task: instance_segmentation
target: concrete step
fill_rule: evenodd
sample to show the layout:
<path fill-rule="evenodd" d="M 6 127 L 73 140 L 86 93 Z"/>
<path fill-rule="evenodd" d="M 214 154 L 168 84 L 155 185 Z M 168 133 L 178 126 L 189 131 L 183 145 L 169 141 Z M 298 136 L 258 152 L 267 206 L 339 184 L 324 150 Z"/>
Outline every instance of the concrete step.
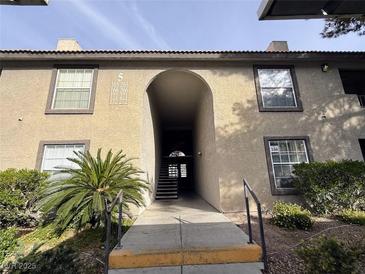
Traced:
<path fill-rule="evenodd" d="M 160 192 L 173 191 L 177 191 L 177 187 L 163 186 L 158 186 L 157 191 L 157 192 L 162 191 Z"/>
<path fill-rule="evenodd" d="M 176 187 L 171 186 L 167 187 L 164 187 L 161 186 L 157 187 L 157 192 L 161 191 L 162 192 L 170 192 L 168 191 L 177 192 L 178 190 L 178 188 Z"/>
<path fill-rule="evenodd" d="M 220 212 L 218 212 L 203 200 L 197 197 L 176 199 L 178 195 L 170 197 L 156 195 L 156 200 L 135 222 L 122 238 L 122 248 L 116 248 L 110 253 L 109 262 L 110 269 L 122 269 L 177 266 L 198 266 L 193 269 L 199 269 L 198 265 L 210 265 L 261 262 L 261 247 L 256 244 L 249 244 L 247 235 Z"/>
<path fill-rule="evenodd" d="M 233 263 L 231 264 L 221 264 L 199 265 L 188 265 L 168 267 L 156 267 L 144 268 L 122 269 L 113 269 L 109 270 L 109 274 L 172 274 L 262 274 L 261 270 L 263 269 L 263 263 Z"/>
<path fill-rule="evenodd" d="M 161 185 L 172 185 L 177 186 L 178 184 L 178 182 L 174 181 L 160 181 L 158 182 L 158 186 Z"/>
<path fill-rule="evenodd" d="M 172 175 L 170 178 L 170 175 L 172 174 L 165 172 L 167 173 L 161 173 L 160 172 L 159 177 L 168 178 L 169 178 L 173 179 Z"/>
<path fill-rule="evenodd" d="M 165 200 L 178 199 L 178 196 L 176 195 L 156 195 L 155 199 L 158 200 Z"/>
<path fill-rule="evenodd" d="M 242 245 L 213 248 L 183 248 L 175 250 L 139 250 L 137 253 L 132 250 L 114 249 L 111 253 L 109 259 L 109 264 L 111 269 L 138 268 L 161 266 L 195 265 L 238 263 L 259 262 L 261 259 L 261 248 L 255 244 L 245 244 L 247 245 Z"/>
<path fill-rule="evenodd" d="M 157 187 L 157 191 L 161 190 L 163 191 L 167 189 L 169 189 L 173 191 L 178 191 L 178 189 L 176 185 L 175 186 L 173 185 L 161 185 Z"/>
<path fill-rule="evenodd" d="M 159 184 L 157 187 L 157 189 L 162 188 L 171 188 L 178 189 L 178 186 L 175 184 Z"/>
<path fill-rule="evenodd" d="M 164 190 L 166 191 L 157 190 L 157 194 L 156 194 L 157 196 L 168 195 L 177 195 L 177 189 L 173 189 L 175 190 Z"/>

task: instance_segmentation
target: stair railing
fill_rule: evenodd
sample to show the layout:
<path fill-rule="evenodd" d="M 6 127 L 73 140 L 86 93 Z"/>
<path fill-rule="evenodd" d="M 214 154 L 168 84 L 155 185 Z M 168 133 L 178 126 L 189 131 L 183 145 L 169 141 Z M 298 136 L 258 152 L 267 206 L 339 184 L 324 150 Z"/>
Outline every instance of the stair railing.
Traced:
<path fill-rule="evenodd" d="M 117 204 L 118 208 L 118 220 L 117 241 L 117 248 L 121 248 L 122 228 L 122 208 L 123 196 L 123 192 L 124 191 L 120 190 L 116 197 L 109 206 L 106 200 L 105 201 L 105 207 L 106 229 L 105 249 L 104 260 L 104 274 L 108 274 L 109 266 L 110 245 L 111 231 L 111 219 L 112 211 Z"/>
<path fill-rule="evenodd" d="M 244 192 L 245 204 L 246 208 L 247 220 L 249 239 L 249 244 L 253 244 L 252 228 L 249 201 L 248 192 L 256 203 L 259 223 L 260 236 L 260 239 L 262 251 L 262 260 L 264 264 L 264 270 L 267 270 L 268 265 L 267 258 L 267 254 L 265 238 L 262 214 L 261 203 L 252 189 L 245 179 L 243 179 Z"/>

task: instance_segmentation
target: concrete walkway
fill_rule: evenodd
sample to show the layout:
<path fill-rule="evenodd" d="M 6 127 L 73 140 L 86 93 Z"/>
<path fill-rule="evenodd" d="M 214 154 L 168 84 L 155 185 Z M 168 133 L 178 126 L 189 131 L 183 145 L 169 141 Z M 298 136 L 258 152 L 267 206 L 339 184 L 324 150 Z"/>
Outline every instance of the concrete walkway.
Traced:
<path fill-rule="evenodd" d="M 122 239 L 122 248 L 113 250 L 110 256 L 110 269 L 110 273 L 182 273 L 198 273 L 206 266 L 208 273 L 236 273 L 233 268 L 238 267 L 238 273 L 243 273 L 241 270 L 244 265 L 255 271 L 246 273 L 261 273 L 256 271 L 262 266 L 260 262 L 261 248 L 255 244 L 247 244 L 248 236 L 222 214 L 217 211 L 201 198 L 195 196 L 171 201 L 156 201 L 149 207 L 138 218 Z M 138 272 L 131 272 L 134 268 L 138 268 Z"/>

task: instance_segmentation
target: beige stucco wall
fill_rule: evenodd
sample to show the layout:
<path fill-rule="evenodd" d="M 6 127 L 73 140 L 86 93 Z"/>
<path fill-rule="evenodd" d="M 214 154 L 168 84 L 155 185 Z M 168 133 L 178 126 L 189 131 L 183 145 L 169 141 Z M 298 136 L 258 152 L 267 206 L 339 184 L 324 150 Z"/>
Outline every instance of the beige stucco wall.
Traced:
<path fill-rule="evenodd" d="M 131 158 L 136 158 L 135 163 L 146 172 L 144 176 L 150 183 L 152 192 L 155 178 L 153 140 L 153 129 L 149 112 L 144 112 L 145 100 L 143 95 L 147 85 L 154 72 L 149 70 L 141 71 L 99 68 L 97 83 L 94 115 L 44 115 L 49 90 L 52 72 L 52 68 L 40 69 L 8 69 L 4 68 L 0 80 L 0 124 L 1 128 L 0 135 L 0 170 L 12 167 L 17 168 L 35 168 L 39 142 L 43 140 L 57 141 L 62 140 L 90 140 L 90 151 L 95 153 L 98 148 L 103 148 L 104 152 L 110 149 L 116 152 L 121 149 Z M 124 78 L 128 85 L 128 105 L 109 105 L 109 98 L 112 81 L 117 79 L 119 72 L 124 72 Z M 151 194 L 146 192 L 146 203 L 150 203 Z M 22 121 L 17 120 L 22 117 Z"/>
<path fill-rule="evenodd" d="M 197 193 L 212 205 L 219 210 L 221 210 L 219 180 L 219 174 L 217 171 L 216 150 L 215 137 L 214 109 L 213 104 L 213 95 L 208 85 L 206 85 L 205 90 L 202 91 L 194 126 L 194 145 L 195 157 L 194 161 L 195 167 L 195 181 Z"/>
<path fill-rule="evenodd" d="M 204 172 L 199 175 L 204 180 L 199 191 L 213 205 L 225 211 L 242 210 L 242 177 L 246 178 L 266 206 L 270 206 L 273 200 L 279 197 L 271 195 L 263 140 L 263 136 L 287 136 L 309 135 L 314 159 L 319 160 L 348 158 L 362 159 L 358 138 L 365 138 L 365 110 L 360 108 L 356 96 L 344 95 L 336 64 L 330 64 L 330 70 L 326 73 L 321 72 L 320 64 L 294 64 L 304 111 L 297 113 L 260 113 L 258 109 L 253 75 L 252 64 L 243 64 L 233 67 L 212 67 L 196 68 L 192 65 L 183 67 L 200 75 L 209 86 L 212 94 L 213 108 L 212 119 L 208 122 L 204 106 L 197 124 L 204 125 L 208 128 L 212 125 L 215 131 L 214 137 L 208 136 L 202 131 L 197 139 L 203 152 L 203 159 Z M 118 150 L 122 148 L 129 157 L 137 157 L 136 163 L 146 172 L 146 177 L 153 187 L 156 176 L 155 171 L 156 148 L 154 142 L 157 138 L 154 132 L 149 102 L 145 91 L 153 77 L 167 68 L 161 64 L 161 68 L 136 67 L 130 66 L 114 68 L 100 66 L 96 92 L 95 110 L 93 115 L 44 115 L 51 77 L 51 68 L 4 68 L 0 80 L 0 170 L 10 167 L 23 168 L 34 168 L 40 140 L 78 140 L 90 139 L 91 152 L 95 152 L 97 148 Z M 125 81 L 128 82 L 128 105 L 109 105 L 109 95 L 112 81 L 116 79 L 119 72 L 123 72 Z M 206 143 L 206 139 L 214 140 L 214 146 L 202 147 Z M 146 193 L 147 203 L 152 195 Z M 322 114 L 326 114 L 327 119 L 321 120 Z M 208 188 L 214 179 L 213 188 Z M 218 185 L 220 196 L 216 196 Z M 280 196 L 285 199 L 293 198 Z"/>
<path fill-rule="evenodd" d="M 271 196 L 263 136 L 309 136 L 313 152 L 314 160 L 321 161 L 332 159 L 346 159 L 363 160 L 358 140 L 365 137 L 365 110 L 360 107 L 357 97 L 352 95 L 345 95 L 336 65 L 330 65 L 331 69 L 326 73 L 321 72 L 320 64 L 303 65 L 295 63 L 295 69 L 304 110 L 303 112 L 262 113 L 258 111 L 252 64 L 233 69 L 196 70 L 208 83 L 213 93 L 216 148 L 216 166 L 219 177 L 221 207 L 223 211 L 234 211 L 243 209 L 243 196 L 242 177 L 246 178 L 263 202 L 264 207 L 270 207 L 273 201 L 280 198 L 290 200 L 298 198 L 294 196 Z M 326 115 L 327 119 L 321 119 L 322 114 Z"/>

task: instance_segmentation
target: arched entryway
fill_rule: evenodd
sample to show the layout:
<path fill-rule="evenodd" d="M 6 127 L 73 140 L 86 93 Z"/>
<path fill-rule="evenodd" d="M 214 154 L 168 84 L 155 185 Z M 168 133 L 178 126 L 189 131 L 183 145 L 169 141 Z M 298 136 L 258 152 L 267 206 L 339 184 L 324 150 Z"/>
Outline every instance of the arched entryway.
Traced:
<path fill-rule="evenodd" d="M 160 73 L 153 78 L 147 89 L 149 107 L 153 123 L 155 152 L 156 182 L 156 198 L 166 199 L 177 198 L 189 192 L 196 192 L 213 205 L 219 208 L 219 191 L 218 180 L 215 174 L 214 160 L 215 156 L 215 135 L 213 105 L 212 94 L 209 86 L 202 77 L 192 71 L 178 70 L 169 70 Z"/>

